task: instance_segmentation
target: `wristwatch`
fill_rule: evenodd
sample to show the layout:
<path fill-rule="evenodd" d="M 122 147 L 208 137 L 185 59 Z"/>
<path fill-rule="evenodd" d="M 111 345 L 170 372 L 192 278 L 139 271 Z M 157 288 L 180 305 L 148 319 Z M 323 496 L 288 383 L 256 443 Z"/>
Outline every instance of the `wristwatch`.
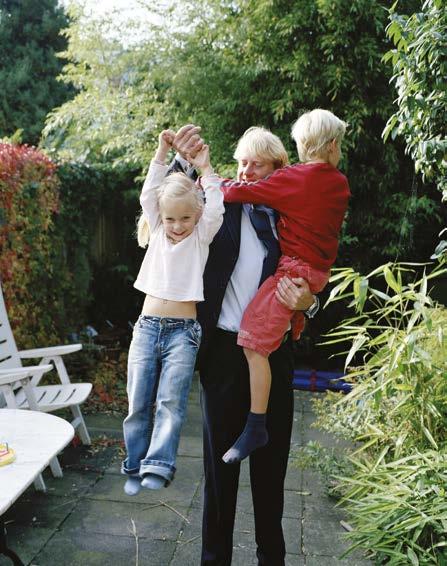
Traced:
<path fill-rule="evenodd" d="M 320 303 L 319 299 L 317 295 L 313 295 L 314 301 L 312 305 L 305 311 L 303 311 L 303 314 L 309 319 L 310 319 L 314 318 L 317 313 L 318 312 L 320 307 Z"/>

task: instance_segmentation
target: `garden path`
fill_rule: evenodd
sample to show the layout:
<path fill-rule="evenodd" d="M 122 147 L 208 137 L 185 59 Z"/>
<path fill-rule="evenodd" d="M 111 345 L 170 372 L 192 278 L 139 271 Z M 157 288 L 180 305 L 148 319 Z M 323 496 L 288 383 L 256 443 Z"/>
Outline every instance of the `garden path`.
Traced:
<path fill-rule="evenodd" d="M 200 408 L 197 379 L 191 390 L 188 418 L 183 430 L 180 446 L 176 479 L 168 489 L 157 492 L 145 491 L 133 499 L 128 497 L 122 491 L 123 479 L 119 472 L 122 418 L 104 414 L 86 415 L 87 424 L 94 440 L 92 452 L 82 447 L 68 447 L 60 459 L 65 473 L 61 480 L 46 474 L 48 494 L 40 494 L 30 488 L 5 515 L 9 544 L 27 565 L 41 566 L 198 566 L 200 557 L 201 497 L 203 482 Z M 336 565 L 367 566 L 371 563 L 358 553 L 341 560 L 337 559 L 348 546 L 340 521 L 344 515 L 325 494 L 320 477 L 315 473 L 298 469 L 292 451 L 286 482 L 285 510 L 283 523 L 287 548 L 287 566 L 331 566 Z M 233 566 L 256 566 L 253 518 L 249 483 L 248 466 L 243 464 L 234 539 Z M 294 449 L 312 439 L 327 445 L 334 445 L 334 438 L 310 427 L 313 417 L 310 400 L 312 394 L 295 390 L 295 410 L 292 442 Z M 0 566 L 10 565 L 6 558 L 0 557 Z"/>

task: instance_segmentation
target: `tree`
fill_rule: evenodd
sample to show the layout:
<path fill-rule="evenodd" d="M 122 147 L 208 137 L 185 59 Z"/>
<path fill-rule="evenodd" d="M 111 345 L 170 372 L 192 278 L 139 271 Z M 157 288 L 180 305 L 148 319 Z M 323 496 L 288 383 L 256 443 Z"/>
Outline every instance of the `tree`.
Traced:
<path fill-rule="evenodd" d="M 68 20 L 57 0 L 0 0 L 0 51 L 1 55 L 0 70 L 0 136 L 9 136 L 22 129 L 22 141 L 33 144 L 38 143 L 46 115 L 52 108 L 61 104 L 70 96 L 72 89 L 55 80 L 64 64 L 55 55 L 65 47 L 65 39 L 59 35 L 60 30 L 68 25 Z"/>
<path fill-rule="evenodd" d="M 168 93 L 171 103 L 186 120 L 193 110 L 210 131 L 212 147 L 224 163 L 231 159 L 232 143 L 249 125 L 259 123 L 271 128 L 287 143 L 293 161 L 297 156 L 289 135 L 291 125 L 302 110 L 317 107 L 329 108 L 349 123 L 350 127 L 344 145 L 345 158 L 342 167 L 350 181 L 353 197 L 339 257 L 342 263 L 367 268 L 387 259 L 420 259 L 428 257 L 434 236 L 433 227 L 437 225 L 439 207 L 432 187 L 423 187 L 413 173 L 411 161 L 405 158 L 400 139 L 383 147 L 380 134 L 393 108 L 393 93 L 389 86 L 391 71 L 381 63 L 381 56 L 390 48 L 385 33 L 388 2 L 359 0 L 320 0 L 312 2 L 301 0 L 291 3 L 280 0 L 241 0 L 236 3 L 208 0 L 206 9 L 201 10 L 192 32 L 188 28 L 172 47 L 180 44 L 183 48 L 177 57 L 170 56 L 175 66 L 167 76 L 174 77 Z M 416 2 L 402 2 L 403 9 L 411 9 Z M 414 232 L 422 236 L 417 242 L 413 237 Z"/>
<path fill-rule="evenodd" d="M 392 79 L 398 92 L 397 104 L 398 108 L 388 121 L 384 134 L 384 138 L 401 136 L 405 139 L 406 149 L 413 159 L 415 170 L 427 182 L 434 182 L 441 193 L 443 202 L 447 200 L 447 127 L 446 123 L 447 101 L 446 79 L 447 75 L 447 12 L 443 0 L 426 0 L 420 12 L 414 13 L 409 17 L 396 13 L 394 4 L 390 14 L 391 21 L 386 32 L 395 44 L 395 49 L 391 50 L 385 55 L 384 60 L 391 60 L 394 72 Z M 447 241 L 442 241 L 438 247 L 435 255 L 438 256 L 447 250 Z"/>
<path fill-rule="evenodd" d="M 101 17 L 94 16 L 87 11 L 85 3 L 71 3 L 67 10 L 72 24 L 63 32 L 68 44 L 66 50 L 61 54 L 68 62 L 64 67 L 60 77 L 63 82 L 74 87 L 77 92 L 75 97 L 50 113 L 43 134 L 43 143 L 46 148 L 57 152 L 60 157 L 92 164 L 107 164 L 112 167 L 125 166 L 143 168 L 146 164 L 154 143 L 153 133 L 160 129 L 158 117 L 161 107 L 158 103 L 157 93 L 152 74 L 156 53 L 151 51 L 152 44 L 125 47 L 118 37 L 117 24 L 114 11 Z M 136 31 L 137 24 L 132 22 L 123 23 L 118 20 L 127 32 L 121 31 L 121 39 L 126 36 L 139 35 Z"/>

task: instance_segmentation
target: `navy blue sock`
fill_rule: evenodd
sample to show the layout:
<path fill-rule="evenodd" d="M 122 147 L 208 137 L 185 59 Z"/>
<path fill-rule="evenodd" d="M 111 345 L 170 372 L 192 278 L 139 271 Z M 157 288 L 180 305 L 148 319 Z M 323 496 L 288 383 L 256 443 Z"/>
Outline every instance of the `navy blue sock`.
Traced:
<path fill-rule="evenodd" d="M 224 454 L 223 461 L 228 464 L 239 462 L 245 458 L 252 452 L 258 448 L 264 446 L 268 441 L 268 434 L 266 428 L 266 413 L 260 414 L 249 412 L 246 424 L 244 430 L 233 446 Z"/>

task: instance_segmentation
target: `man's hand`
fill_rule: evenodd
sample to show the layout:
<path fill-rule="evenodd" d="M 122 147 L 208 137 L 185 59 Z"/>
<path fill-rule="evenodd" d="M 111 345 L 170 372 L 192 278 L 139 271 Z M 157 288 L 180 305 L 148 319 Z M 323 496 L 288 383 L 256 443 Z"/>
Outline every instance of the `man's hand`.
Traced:
<path fill-rule="evenodd" d="M 278 283 L 275 295 L 280 303 L 292 310 L 307 311 L 314 303 L 314 297 L 309 288 L 309 286 L 306 280 L 302 278 L 296 278 L 290 279 L 287 277 L 282 277 Z"/>
<path fill-rule="evenodd" d="M 172 147 L 185 159 L 191 162 L 191 159 L 194 159 L 204 146 L 204 142 L 199 133 L 201 128 L 192 124 L 188 124 L 179 129 L 177 133 L 176 133 L 172 142 Z"/>

